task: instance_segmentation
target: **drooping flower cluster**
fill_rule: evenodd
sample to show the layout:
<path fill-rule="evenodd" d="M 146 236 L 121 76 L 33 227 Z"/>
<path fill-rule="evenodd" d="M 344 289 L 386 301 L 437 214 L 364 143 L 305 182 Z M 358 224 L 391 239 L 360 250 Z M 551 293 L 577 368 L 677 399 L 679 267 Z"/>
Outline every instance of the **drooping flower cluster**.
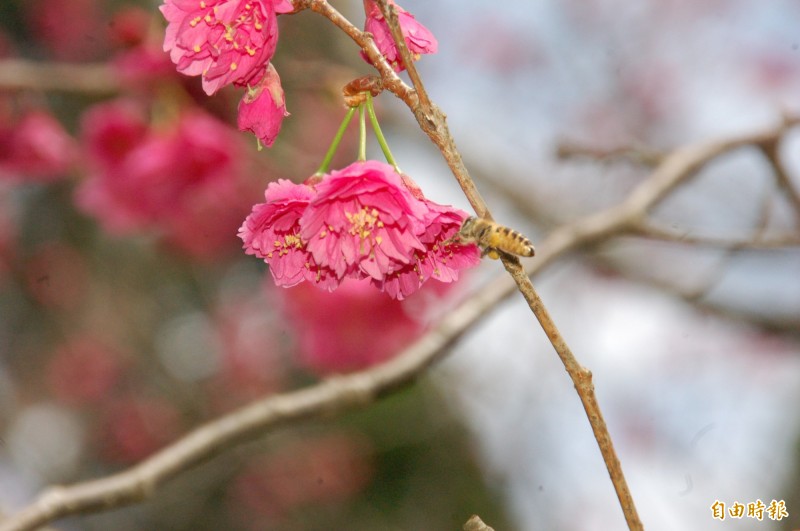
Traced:
<path fill-rule="evenodd" d="M 279 105 L 257 105 L 264 114 L 260 117 L 269 132 L 279 128 L 286 113 L 279 81 L 276 74 L 269 76 L 270 62 L 276 48 L 278 35 L 277 14 L 293 11 L 293 5 L 287 0 L 167 0 L 160 8 L 168 23 L 164 43 L 164 50 L 168 52 L 178 71 L 189 76 L 201 75 L 204 91 L 209 95 L 230 84 L 250 88 L 268 85 L 270 90 L 248 91 L 244 98 L 250 98 L 249 104 L 254 106 L 259 98 L 281 101 Z M 275 135 L 270 132 L 271 136 L 258 137 L 266 145 L 271 145 Z M 251 130 L 259 134 L 252 126 L 242 130 Z"/>
<path fill-rule="evenodd" d="M 388 25 L 374 0 L 364 0 L 364 8 L 367 17 L 364 30 L 372 34 L 376 45 L 381 53 L 397 72 L 404 71 L 406 67 L 395 43 Z M 407 47 L 414 60 L 418 60 L 421 54 L 432 54 L 437 52 L 438 42 L 431 32 L 426 27 L 416 20 L 414 16 L 398 5 L 392 0 L 388 0 L 389 4 L 393 5 L 396 11 L 399 25 Z M 361 55 L 366 61 L 370 62 L 366 54 L 362 50 Z"/>
<path fill-rule="evenodd" d="M 475 245 L 463 245 L 452 239 L 468 214 L 457 209 L 437 204 L 423 197 L 417 188 L 387 164 L 376 161 L 355 162 L 344 169 L 329 173 L 306 184 L 296 184 L 283 180 L 270 184 L 265 193 L 266 202 L 255 205 L 239 231 L 247 253 L 263 258 L 268 265 L 277 285 L 288 287 L 306 280 L 332 292 L 345 278 L 365 279 L 394 298 L 402 299 L 415 292 L 430 278 L 449 283 L 457 279 L 459 270 L 477 265 L 480 253 Z"/>

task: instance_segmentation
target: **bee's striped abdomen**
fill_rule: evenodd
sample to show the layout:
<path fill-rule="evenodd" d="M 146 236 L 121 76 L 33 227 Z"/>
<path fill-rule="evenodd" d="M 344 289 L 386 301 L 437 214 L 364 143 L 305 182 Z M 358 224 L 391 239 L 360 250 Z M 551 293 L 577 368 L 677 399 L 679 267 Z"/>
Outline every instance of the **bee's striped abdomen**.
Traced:
<path fill-rule="evenodd" d="M 529 239 L 517 231 L 505 226 L 495 225 L 489 236 L 487 243 L 487 247 L 494 248 L 504 252 L 520 256 L 528 257 L 533 256 L 535 252 L 533 245 Z"/>
<path fill-rule="evenodd" d="M 482 255 L 487 255 L 495 259 L 502 253 L 526 257 L 534 256 L 535 251 L 532 242 L 520 233 L 512 229 L 483 218 L 469 217 L 464 221 L 458 235 L 459 239 L 464 243 L 475 242 L 483 251 Z"/>

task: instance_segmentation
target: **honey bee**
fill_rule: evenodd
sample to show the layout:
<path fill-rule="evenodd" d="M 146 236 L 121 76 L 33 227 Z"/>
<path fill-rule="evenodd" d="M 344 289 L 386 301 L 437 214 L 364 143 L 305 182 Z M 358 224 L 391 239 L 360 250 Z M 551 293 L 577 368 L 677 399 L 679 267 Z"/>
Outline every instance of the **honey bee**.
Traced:
<path fill-rule="evenodd" d="M 503 226 L 487 219 L 475 217 L 468 217 L 462 224 L 457 236 L 462 243 L 476 243 L 482 250 L 481 256 L 488 256 L 492 259 L 497 259 L 503 254 L 513 255 L 525 257 L 532 257 L 535 253 L 534 247 L 530 240 L 520 233 L 508 227 Z"/>

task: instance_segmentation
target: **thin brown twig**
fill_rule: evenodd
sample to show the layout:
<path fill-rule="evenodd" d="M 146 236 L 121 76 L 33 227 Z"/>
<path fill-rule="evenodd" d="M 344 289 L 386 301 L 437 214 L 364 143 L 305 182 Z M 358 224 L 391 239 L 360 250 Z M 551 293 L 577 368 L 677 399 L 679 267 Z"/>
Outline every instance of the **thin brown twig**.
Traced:
<path fill-rule="evenodd" d="M 800 191 L 794 184 L 787 170 L 780 157 L 780 147 L 782 138 L 776 138 L 768 141 L 762 142 L 759 146 L 772 168 L 779 188 L 783 191 L 794 210 L 795 214 L 795 223 L 800 228 Z M 786 118 L 788 122 L 792 118 Z"/>
<path fill-rule="evenodd" d="M 643 526 L 639 517 L 607 427 L 595 395 L 591 372 L 578 362 L 535 289 L 529 277 L 516 257 L 503 256 L 502 261 L 557 353 L 574 384 L 582 402 L 619 500 L 626 521 L 630 530 L 642 530 Z M 386 0 L 377 0 L 399 51 L 412 78 L 418 96 L 415 102 L 407 104 L 415 116 L 420 127 L 438 147 L 466 196 L 478 215 L 491 219 L 491 215 L 468 172 L 448 128 L 445 115 L 427 97 L 424 85 L 415 68 L 398 22 L 395 10 L 388 7 Z"/>

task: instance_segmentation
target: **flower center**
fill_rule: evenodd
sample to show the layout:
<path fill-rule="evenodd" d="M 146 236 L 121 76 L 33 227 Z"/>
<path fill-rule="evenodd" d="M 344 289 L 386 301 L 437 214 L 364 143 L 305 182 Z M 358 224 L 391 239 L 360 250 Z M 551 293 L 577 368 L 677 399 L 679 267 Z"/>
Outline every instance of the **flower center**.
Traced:
<path fill-rule="evenodd" d="M 376 227 L 381 228 L 385 225 L 379 218 L 379 212 L 374 208 L 368 211 L 366 207 L 363 207 L 355 213 L 345 212 L 345 216 L 350 224 L 349 233 L 354 236 L 358 236 L 362 240 L 370 239 L 372 233 Z M 375 240 L 380 245 L 380 237 L 376 237 Z"/>
<path fill-rule="evenodd" d="M 292 249 L 304 249 L 304 244 L 301 238 L 296 234 L 287 234 L 275 240 L 273 244 L 274 246 L 274 250 L 266 254 L 268 258 L 273 258 L 275 252 L 280 257 L 287 255 Z"/>

